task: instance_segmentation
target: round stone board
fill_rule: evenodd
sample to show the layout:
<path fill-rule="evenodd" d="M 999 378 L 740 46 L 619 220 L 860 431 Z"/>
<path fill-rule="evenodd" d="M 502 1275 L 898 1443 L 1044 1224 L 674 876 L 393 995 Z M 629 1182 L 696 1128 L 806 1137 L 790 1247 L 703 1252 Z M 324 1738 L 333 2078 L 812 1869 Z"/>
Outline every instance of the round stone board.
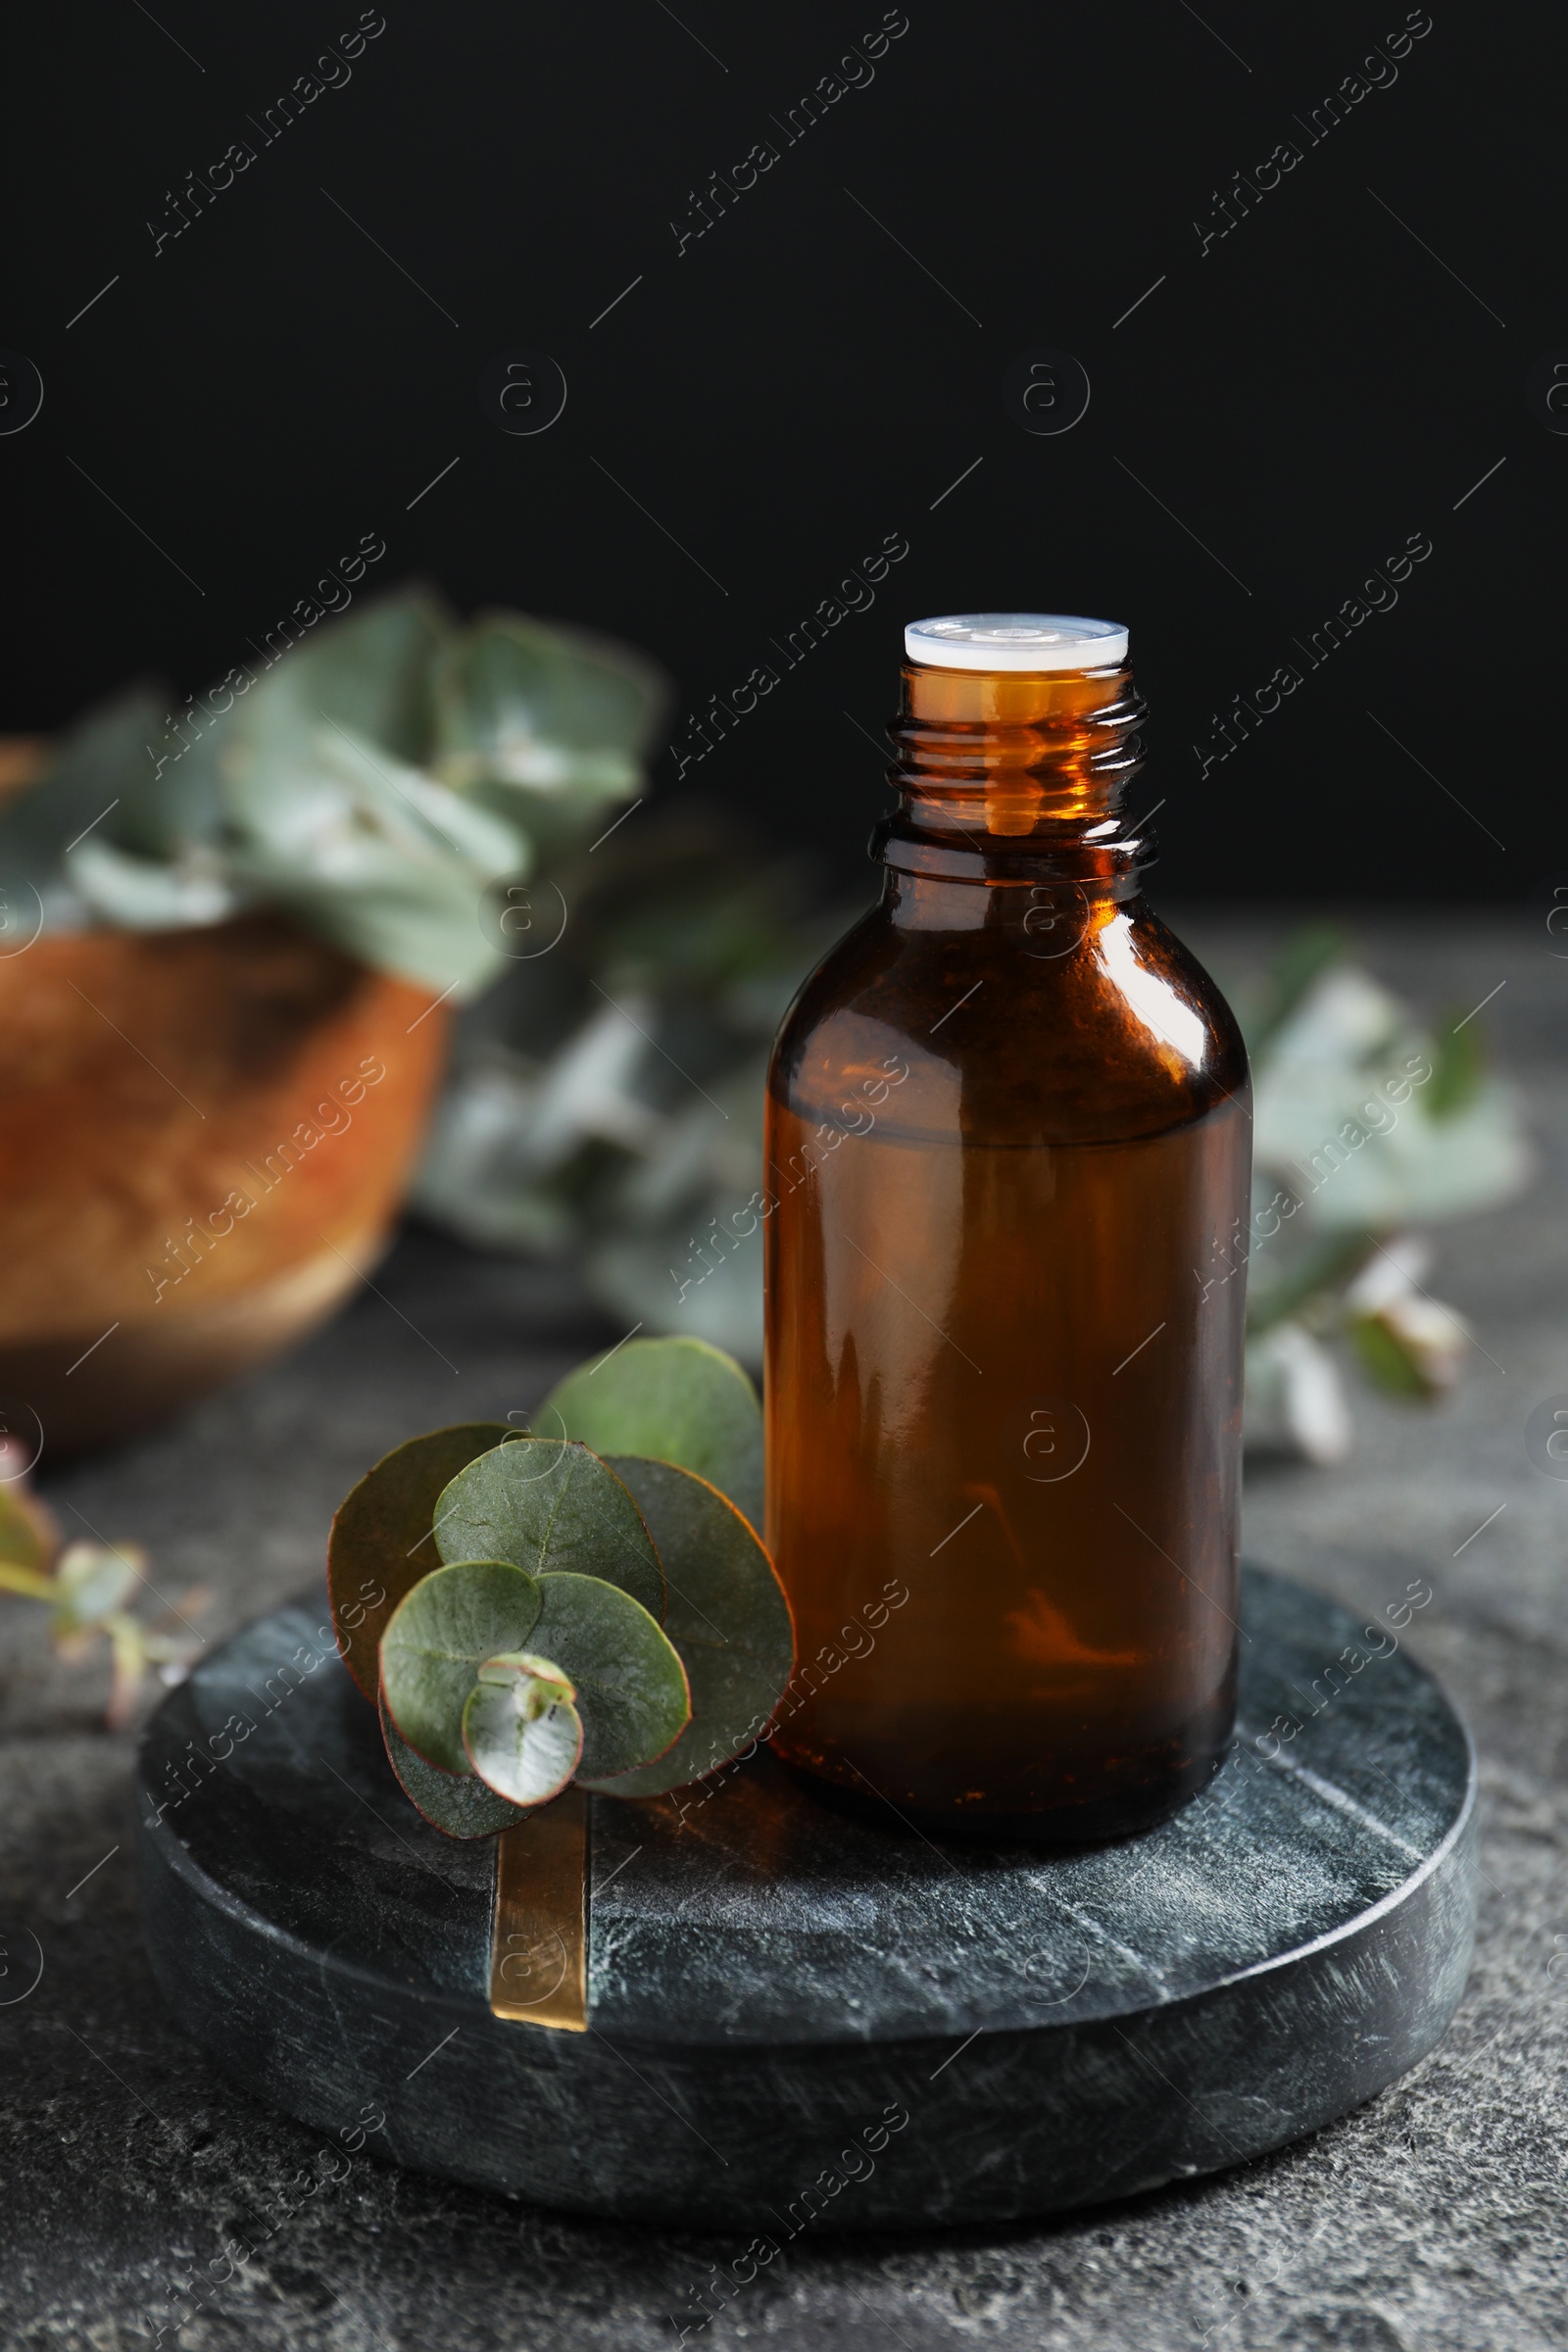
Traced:
<path fill-rule="evenodd" d="M 211 1656 L 162 1704 L 143 1740 L 138 1797 L 149 1950 L 173 2013 L 221 2067 L 257 2095 L 334 2134 L 368 2131 L 368 2147 L 399 2163 L 576 2213 L 746 2229 L 780 2246 L 800 2230 L 994 2222 L 1125 2195 L 1248 2159 L 1321 2126 L 1395 2081 L 1440 2039 L 1465 1985 L 1476 1911 L 1474 1760 L 1464 1726 L 1397 1641 L 1301 1588 L 1252 1568 L 1245 1572 L 1240 1726 L 1235 1750 L 1211 1786 L 1172 1821 L 1138 1839 L 1081 1854 L 938 1845 L 889 1815 L 886 1831 L 820 1804 L 766 1754 L 660 1801 L 559 1799 L 584 1953 L 577 2032 L 492 2008 L 497 1846 L 448 1840 L 418 1817 L 392 1780 L 375 1720 L 335 1655 L 323 1603 L 280 1608 Z"/>

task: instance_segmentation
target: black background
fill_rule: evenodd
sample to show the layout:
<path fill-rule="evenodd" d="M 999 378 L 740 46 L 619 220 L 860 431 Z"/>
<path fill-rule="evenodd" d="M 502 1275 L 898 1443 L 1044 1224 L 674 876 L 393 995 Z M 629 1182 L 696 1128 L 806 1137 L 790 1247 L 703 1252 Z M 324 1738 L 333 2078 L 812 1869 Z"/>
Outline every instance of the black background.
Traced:
<path fill-rule="evenodd" d="M 1162 890 L 1192 897 L 1526 899 L 1561 856 L 1548 680 L 1562 607 L 1559 516 L 1568 446 L 1530 415 L 1525 375 L 1568 337 L 1559 259 L 1563 23 L 1432 1 L 1432 30 L 1316 145 L 1298 122 L 1406 21 L 1402 4 L 1245 9 L 1231 0 L 1005 10 L 908 0 L 908 31 L 792 146 L 777 123 L 883 16 L 877 3 L 759 10 L 628 0 L 558 9 L 394 0 L 351 74 L 268 145 L 253 123 L 360 15 L 350 2 L 228 10 L 120 1 L 13 19 L 7 209 L 12 256 L 0 338 L 42 370 L 44 409 L 0 450 L 11 600 L 0 726 L 45 728 L 140 672 L 194 689 L 245 654 L 366 531 L 386 538 L 380 580 L 429 575 L 464 609 L 506 603 L 625 635 L 670 668 L 687 710 L 731 688 L 890 531 L 910 555 L 686 780 L 852 873 L 883 793 L 873 736 L 894 700 L 904 619 L 971 607 L 1060 609 L 1124 618 L 1152 718 L 1141 805 L 1164 799 Z M 1434 553 L 1235 755 L 1201 777 L 1194 744 L 1415 532 Z M 1008 364 L 1038 346 L 1076 354 L 1094 388 L 1082 422 L 1055 438 L 1024 433 L 1001 398 Z M 570 387 L 561 420 L 535 437 L 504 435 L 479 407 L 485 363 L 517 347 L 553 354 Z M 779 162 L 681 253 L 669 222 L 693 225 L 692 194 L 766 138 Z M 1216 192 L 1292 138 L 1302 162 L 1204 254 Z M 174 193 L 240 138 L 257 161 L 154 255 Z"/>

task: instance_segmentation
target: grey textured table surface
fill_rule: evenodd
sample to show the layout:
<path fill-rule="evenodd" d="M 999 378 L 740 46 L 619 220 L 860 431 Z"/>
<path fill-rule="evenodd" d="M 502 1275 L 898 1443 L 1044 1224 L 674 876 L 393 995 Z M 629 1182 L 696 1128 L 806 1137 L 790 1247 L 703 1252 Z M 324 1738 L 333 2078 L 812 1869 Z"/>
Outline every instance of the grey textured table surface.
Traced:
<path fill-rule="evenodd" d="M 743 2288 L 693 2343 L 760 2342 L 789 2352 L 842 2345 L 1177 2348 L 1558 2352 L 1568 2339 L 1562 2092 L 1568 1990 L 1563 1671 L 1568 1642 L 1568 1489 L 1529 1466 L 1522 1432 L 1534 1404 L 1568 1386 L 1568 1090 L 1564 1086 L 1568 968 L 1526 916 L 1516 922 L 1397 919 L 1360 925 L 1376 970 L 1427 1005 L 1476 1003 L 1506 979 L 1487 1015 L 1529 1101 L 1544 1172 L 1524 1200 L 1445 1234 L 1435 1287 L 1473 1319 L 1483 1344 L 1455 1399 L 1434 1414 L 1364 1400 L 1355 1456 L 1338 1471 L 1284 1468 L 1249 1474 L 1248 1550 L 1358 1608 L 1379 1608 L 1419 1575 L 1437 1589 L 1409 1637 L 1466 1710 L 1483 1754 L 1483 1927 L 1472 1983 L 1447 2042 L 1394 2089 L 1311 2140 L 1231 2174 L 1060 2222 L 930 2237 L 802 2239 Z M 189 2276 L 235 2238 L 267 2242 L 179 2330 L 185 2352 L 420 2352 L 673 2345 L 714 2266 L 744 2251 L 729 2237 L 583 2224 L 396 2173 L 361 2153 L 308 2196 L 321 2138 L 230 2089 L 162 2009 L 139 1946 L 128 1830 L 129 1743 L 96 1728 L 102 1688 L 54 1664 L 26 1604 L 0 1600 L 0 1921 L 16 1972 L 40 1939 L 44 1974 L 30 1997 L 0 2007 L 0 2341 L 33 2351 L 144 2344 Z M 309 1584 L 331 1507 L 372 1454 L 418 1426 L 525 1406 L 603 1335 L 567 1273 L 488 1262 L 416 1232 L 340 1320 L 295 1355 L 154 1440 L 58 1474 L 49 1490 L 68 1527 L 147 1544 L 160 1590 L 212 1587 L 211 1639 Z M 1181 927 L 1211 963 L 1230 969 L 1267 936 L 1195 921 Z"/>

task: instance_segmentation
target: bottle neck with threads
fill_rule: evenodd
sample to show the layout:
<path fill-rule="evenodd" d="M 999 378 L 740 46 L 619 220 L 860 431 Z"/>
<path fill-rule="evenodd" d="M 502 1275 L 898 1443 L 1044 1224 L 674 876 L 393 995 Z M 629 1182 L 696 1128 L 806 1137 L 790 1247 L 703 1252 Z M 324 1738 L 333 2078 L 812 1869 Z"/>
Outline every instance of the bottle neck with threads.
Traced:
<path fill-rule="evenodd" d="M 1077 657 L 1077 665 L 1039 669 L 977 666 L 988 654 L 1013 654 L 1013 646 L 987 647 L 980 623 L 998 635 L 1001 623 L 1025 616 L 959 616 L 979 640 L 963 644 L 964 665 L 951 664 L 941 638 L 904 666 L 902 708 L 889 731 L 898 753 L 888 776 L 901 804 L 873 834 L 872 851 L 898 876 L 943 883 L 1060 885 L 1090 897 L 1120 901 L 1136 894 L 1140 869 L 1154 854 L 1147 827 L 1134 824 L 1124 808 L 1128 789 L 1142 764 L 1138 732 L 1145 710 L 1125 662 L 1125 632 L 1114 633 L 1121 660 L 1097 661 L 1093 642 L 1047 649 Z M 912 647 L 923 631 L 956 627 L 958 622 L 917 623 L 907 634 Z M 1064 623 L 1051 619 L 1053 627 L 1107 630 L 1107 624 Z M 906 882 L 896 894 L 906 903 L 912 893 Z"/>

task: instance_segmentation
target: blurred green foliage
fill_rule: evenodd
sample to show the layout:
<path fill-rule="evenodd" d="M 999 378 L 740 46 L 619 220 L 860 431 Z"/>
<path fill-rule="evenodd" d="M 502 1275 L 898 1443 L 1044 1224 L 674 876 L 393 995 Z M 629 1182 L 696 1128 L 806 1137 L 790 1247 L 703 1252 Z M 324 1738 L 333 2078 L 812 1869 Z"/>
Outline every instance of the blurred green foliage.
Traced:
<path fill-rule="evenodd" d="M 139 687 L 88 715 L 56 742 L 46 773 L 0 811 L 0 875 L 11 893 L 37 891 L 46 928 L 76 929 L 97 922 L 142 931 L 210 923 L 258 905 L 281 909 L 368 964 L 466 996 L 479 991 L 506 960 L 496 894 L 587 837 L 608 809 L 634 797 L 668 710 L 667 682 L 642 655 L 586 634 L 501 612 L 460 624 L 431 593 L 412 588 L 331 620 L 255 670 L 242 666 L 170 717 L 159 695 Z"/>

